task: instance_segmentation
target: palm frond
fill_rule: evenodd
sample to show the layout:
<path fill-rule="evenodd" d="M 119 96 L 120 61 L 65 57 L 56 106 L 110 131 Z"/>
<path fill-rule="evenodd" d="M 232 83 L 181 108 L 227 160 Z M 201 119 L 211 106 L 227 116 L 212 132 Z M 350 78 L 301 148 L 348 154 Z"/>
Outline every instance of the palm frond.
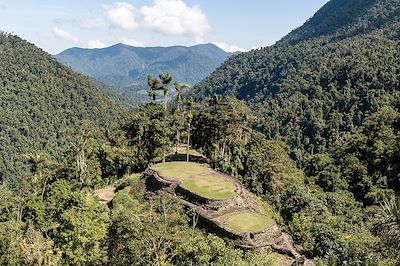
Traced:
<path fill-rule="evenodd" d="M 400 249 L 400 197 L 391 197 L 393 198 L 383 200 L 379 213 L 377 213 L 375 219 L 376 227 L 375 227 L 377 234 L 381 236 L 384 241 L 391 247 L 396 249 Z"/>

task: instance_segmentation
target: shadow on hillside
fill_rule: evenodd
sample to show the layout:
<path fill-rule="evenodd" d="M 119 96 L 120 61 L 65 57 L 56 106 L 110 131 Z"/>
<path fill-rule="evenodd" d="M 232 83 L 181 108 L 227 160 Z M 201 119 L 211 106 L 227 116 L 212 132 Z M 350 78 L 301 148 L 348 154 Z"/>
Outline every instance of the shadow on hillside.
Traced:
<path fill-rule="evenodd" d="M 185 154 L 179 153 L 175 154 L 177 153 L 173 154 L 172 154 L 166 157 L 166 162 L 181 161 L 186 161 L 187 159 L 187 155 Z M 201 163 L 201 164 L 205 163 L 209 164 L 210 162 L 211 161 L 207 158 L 203 156 L 195 155 L 190 154 L 189 160 L 190 162 Z"/>

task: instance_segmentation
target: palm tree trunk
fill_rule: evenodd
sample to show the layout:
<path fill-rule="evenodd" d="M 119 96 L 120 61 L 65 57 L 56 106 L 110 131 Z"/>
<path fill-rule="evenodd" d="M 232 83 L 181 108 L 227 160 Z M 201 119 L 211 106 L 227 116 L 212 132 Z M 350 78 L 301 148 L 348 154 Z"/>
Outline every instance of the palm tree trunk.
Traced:
<path fill-rule="evenodd" d="M 189 162 L 190 158 L 189 152 L 190 140 L 190 136 L 191 124 L 189 121 L 188 125 L 187 140 L 187 162 Z"/>
<path fill-rule="evenodd" d="M 45 192 L 48 179 L 48 177 L 49 179 L 48 174 L 45 179 L 45 180 L 42 191 L 41 197 L 42 201 L 44 200 L 44 196 Z"/>
<path fill-rule="evenodd" d="M 167 103 L 168 99 L 167 94 L 168 93 L 164 92 L 164 108 L 166 112 L 167 110 Z"/>
<path fill-rule="evenodd" d="M 163 163 L 167 162 L 166 161 L 166 156 L 165 147 L 163 150 Z"/>
<path fill-rule="evenodd" d="M 177 130 L 176 135 L 176 141 L 175 139 L 176 143 L 175 142 L 176 145 L 176 152 L 175 153 L 177 156 L 178 152 L 179 138 L 179 130 Z"/>

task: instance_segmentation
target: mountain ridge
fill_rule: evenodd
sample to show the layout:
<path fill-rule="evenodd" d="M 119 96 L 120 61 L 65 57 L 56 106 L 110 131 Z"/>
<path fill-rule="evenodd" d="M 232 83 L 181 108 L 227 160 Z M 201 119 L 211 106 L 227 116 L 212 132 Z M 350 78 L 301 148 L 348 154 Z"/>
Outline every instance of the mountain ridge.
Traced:
<path fill-rule="evenodd" d="M 228 53 L 213 44 L 201 44 L 188 47 L 184 46 L 156 47 L 135 47 L 119 43 L 109 47 L 97 49 L 79 48 L 76 47 L 67 49 L 55 56 L 59 61 L 69 66 L 78 72 L 96 79 L 106 84 L 120 89 L 135 96 L 140 102 L 147 98 L 146 90 L 146 78 L 149 74 L 156 76 L 160 73 L 169 72 L 173 75 L 174 80 L 192 85 L 203 79 L 215 69 L 233 53 Z"/>
<path fill-rule="evenodd" d="M 396 0 L 354 0 L 350 1 L 344 0 L 334 0 L 329 2 L 325 5 L 313 16 L 301 26 L 295 29 L 285 36 L 279 42 L 284 43 L 295 44 L 299 42 L 328 35 L 337 39 L 341 39 L 359 34 L 364 34 L 385 27 L 386 22 L 389 21 L 392 23 L 399 20 L 400 11 L 398 8 L 399 2 Z"/>
<path fill-rule="evenodd" d="M 331 0 L 301 27 L 291 32 L 273 46 L 255 50 L 229 58 L 225 63 L 193 89 L 194 96 L 198 99 L 215 95 L 230 95 L 246 101 L 258 113 L 259 123 L 258 128 L 271 138 L 282 139 L 301 154 L 295 155 L 301 157 L 303 152 L 322 152 L 331 147 L 339 135 L 356 130 L 368 115 L 376 111 L 384 104 L 397 105 L 400 75 L 397 70 L 400 63 L 400 0 L 347 1 L 339 0 Z M 324 21 L 318 20 L 324 17 L 325 12 L 331 12 L 332 8 L 339 10 L 335 19 L 339 24 L 331 28 L 331 17 L 326 16 Z M 364 21 L 372 22 L 364 27 Z M 356 9 L 345 9 L 350 6 Z"/>

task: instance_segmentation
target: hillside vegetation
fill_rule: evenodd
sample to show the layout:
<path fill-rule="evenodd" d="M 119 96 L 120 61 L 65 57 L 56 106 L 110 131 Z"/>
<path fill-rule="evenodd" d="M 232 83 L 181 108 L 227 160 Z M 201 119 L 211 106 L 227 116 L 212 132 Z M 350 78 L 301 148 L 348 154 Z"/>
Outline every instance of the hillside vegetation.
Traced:
<path fill-rule="evenodd" d="M 28 155 L 40 151 L 48 152 L 51 157 L 61 159 L 66 140 L 61 132 L 85 120 L 90 120 L 96 125 L 102 127 L 111 127 L 116 122 L 115 118 L 122 114 L 122 108 L 109 98 L 88 79 L 75 73 L 58 62 L 46 53 L 16 36 L 0 33 L 0 180 L 10 182 L 16 178 L 23 178 L 27 173 Z"/>
<path fill-rule="evenodd" d="M 369 115 L 386 105 L 399 108 L 399 97 L 400 76 L 399 67 L 400 61 L 399 10 L 400 4 L 399 0 L 350 1 L 332 0 L 311 19 L 274 46 L 237 55 L 228 60 L 210 76 L 200 83 L 194 90 L 194 94 L 199 98 L 216 95 L 231 95 L 244 100 L 255 110 L 258 118 L 258 128 L 271 139 L 281 139 L 295 149 L 295 154 L 300 161 L 305 153 L 326 152 L 344 132 L 355 132 Z"/>
<path fill-rule="evenodd" d="M 184 140 L 190 129 L 188 122 L 198 110 L 194 103 L 188 99 L 182 100 L 178 109 L 176 105 L 170 110 L 155 102 L 132 109 L 125 119 L 114 118 L 122 125 L 110 130 L 104 130 L 100 122 L 85 120 L 68 126 L 60 135 L 60 140 L 64 140 L 67 144 L 61 158 L 51 155 L 58 150 L 40 149 L 30 154 L 26 159 L 27 168 L 23 177 L 7 182 L 0 183 L 0 265 L 213 265 L 258 265 L 275 266 L 282 265 L 283 258 L 276 256 L 268 251 L 260 253 L 249 250 L 245 251 L 234 246 L 233 242 L 215 236 L 197 228 L 197 219 L 192 210 L 181 206 L 175 199 L 163 193 L 148 194 L 142 182 L 135 173 L 140 173 L 150 165 L 160 161 L 174 150 L 177 134 Z M 225 182 L 206 177 L 201 183 L 187 183 L 187 188 L 211 197 L 231 197 L 232 187 Z M 229 193 L 215 191 L 211 194 L 203 188 L 209 182 L 216 182 Z M 229 225 L 239 230 L 244 225 L 224 217 Z M 260 226 L 258 215 L 254 220 L 255 224 L 248 230 L 259 230 Z M 158 90 L 156 99 L 161 96 Z M 288 155 L 282 155 L 289 161 Z M 105 111 L 104 119 L 108 118 Z M 111 203 L 105 204 L 111 199 Z"/>
<path fill-rule="evenodd" d="M 213 235 L 197 227 L 199 218 L 190 206 L 183 208 L 170 194 L 146 189 L 158 183 L 147 183 L 152 166 L 169 178 L 182 179 L 182 187 L 168 181 L 166 192 L 184 190 L 186 198 L 195 194 L 207 204 L 219 202 L 223 215 L 226 207 L 255 202 L 259 212 L 236 212 L 220 217 L 219 222 L 251 241 L 261 242 L 269 239 L 253 233 L 260 231 L 270 235 L 269 226 L 282 228 L 293 237 L 300 258 L 304 255 L 320 266 L 350 265 L 400 266 L 400 165 L 399 24 L 398 20 L 399 0 L 332 0 L 306 24 L 273 46 L 232 57 L 192 91 L 200 102 L 185 94 L 188 87 L 164 73 L 147 77 L 149 103 L 134 107 L 126 114 L 87 79 L 62 66 L 41 50 L 15 36 L 0 34 L 0 265 L 229 265 L 274 266 L 287 264 L 268 249 L 258 252 L 238 248 L 232 240 Z M 207 161 L 213 169 L 205 173 L 203 169 L 192 164 L 196 160 Z M 170 161 L 175 158 L 187 161 L 178 169 Z M 221 178 L 210 178 L 209 172 L 217 172 Z M 209 210 L 218 205 L 204 205 Z M 286 245 L 278 238 L 276 244 Z"/>
<path fill-rule="evenodd" d="M 205 149 L 219 170 L 238 175 L 249 190 L 275 204 L 296 241 L 303 246 L 306 255 L 316 258 L 324 265 L 342 265 L 344 261 L 349 265 L 397 265 L 399 260 L 397 248 L 399 236 L 398 199 L 400 192 L 400 125 L 399 121 L 400 95 L 400 0 L 347 1 L 332 0 L 301 27 L 295 30 L 273 46 L 255 50 L 232 57 L 212 74 L 193 89 L 192 95 L 200 100 L 204 100 L 205 107 L 194 120 L 206 126 L 195 132 L 193 137 L 196 145 Z M 243 116 L 249 123 L 241 130 L 249 132 L 249 127 L 261 131 L 269 141 L 252 137 L 248 144 L 237 142 L 235 138 L 221 141 L 236 123 L 237 111 L 227 115 L 215 106 L 219 104 L 230 106 L 231 102 L 213 95 L 231 96 L 243 100 L 254 112 L 256 120 Z M 291 157 L 304 172 L 305 183 L 285 183 L 286 175 L 278 175 L 279 171 L 286 172 L 289 164 L 261 149 L 265 144 L 271 151 L 277 151 L 279 146 L 267 142 L 279 140 L 286 144 Z M 376 227 L 375 218 L 385 216 L 385 227 Z M 374 256 L 380 253 L 376 248 L 388 251 L 387 260 Z M 222 121 L 230 121 L 228 129 L 221 128 Z M 218 138 L 207 138 L 215 132 Z M 385 210 L 382 214 L 379 208 L 382 203 Z"/>

